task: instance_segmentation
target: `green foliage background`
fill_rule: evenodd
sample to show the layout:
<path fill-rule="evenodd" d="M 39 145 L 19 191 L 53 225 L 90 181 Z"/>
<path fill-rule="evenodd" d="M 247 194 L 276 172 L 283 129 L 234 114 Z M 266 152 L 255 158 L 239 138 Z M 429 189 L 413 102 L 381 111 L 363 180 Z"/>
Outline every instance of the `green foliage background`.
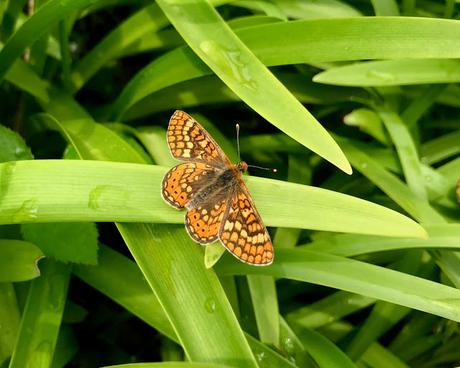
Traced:
<path fill-rule="evenodd" d="M 460 165 L 460 89 L 460 25 L 455 1 L 375 0 L 259 0 L 251 1 L 157 0 L 7 0 L 0 3 L 0 285 L 0 366 L 5 367 L 92 367 L 99 366 L 150 367 L 452 367 L 460 365 L 460 256 L 459 193 Z M 245 178 L 275 245 L 275 261 L 269 268 L 243 265 L 216 244 L 202 248 L 190 239 L 183 228 L 183 212 L 174 211 L 160 198 L 160 183 L 167 169 L 174 164 L 164 138 L 168 120 L 174 109 L 185 109 L 204 125 L 235 162 L 234 123 L 241 123 L 241 155 L 248 163 L 278 168 L 278 173 L 257 172 Z"/>

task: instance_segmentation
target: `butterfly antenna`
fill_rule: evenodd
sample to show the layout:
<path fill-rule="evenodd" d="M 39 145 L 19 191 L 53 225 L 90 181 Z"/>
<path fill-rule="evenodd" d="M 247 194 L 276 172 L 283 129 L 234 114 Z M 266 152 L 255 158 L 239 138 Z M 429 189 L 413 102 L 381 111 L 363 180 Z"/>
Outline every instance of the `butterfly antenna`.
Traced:
<path fill-rule="evenodd" d="M 237 148 L 238 158 L 238 162 L 242 161 L 241 160 L 240 153 L 240 148 L 239 135 L 240 127 L 238 123 L 237 122 L 235 127 L 236 129 Z"/>
<path fill-rule="evenodd" d="M 250 167 L 264 170 L 271 171 L 275 173 L 277 172 L 277 169 L 275 168 L 269 168 L 253 165 L 248 165 L 248 167 Z"/>

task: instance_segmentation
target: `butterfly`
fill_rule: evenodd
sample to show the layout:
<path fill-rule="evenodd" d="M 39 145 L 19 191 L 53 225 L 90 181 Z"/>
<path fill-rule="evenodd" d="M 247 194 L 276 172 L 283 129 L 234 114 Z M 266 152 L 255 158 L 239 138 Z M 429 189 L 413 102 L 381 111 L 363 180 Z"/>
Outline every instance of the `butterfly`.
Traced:
<path fill-rule="evenodd" d="M 178 209 L 186 208 L 185 225 L 187 232 L 194 241 L 203 245 L 212 243 L 219 240 L 229 252 L 243 262 L 253 265 L 268 265 L 273 262 L 274 252 L 270 237 L 256 208 L 242 177 L 248 166 L 244 161 L 234 165 L 210 135 L 198 122 L 185 112 L 178 110 L 172 114 L 167 131 L 167 142 L 173 157 L 184 162 L 174 167 L 167 172 L 163 180 L 161 193 L 164 200 L 170 205 Z"/>

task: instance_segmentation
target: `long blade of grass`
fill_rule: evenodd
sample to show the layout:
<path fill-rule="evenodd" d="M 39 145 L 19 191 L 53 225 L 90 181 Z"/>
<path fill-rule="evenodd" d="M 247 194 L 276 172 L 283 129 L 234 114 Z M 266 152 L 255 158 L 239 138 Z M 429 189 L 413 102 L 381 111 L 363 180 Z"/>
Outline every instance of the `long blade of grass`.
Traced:
<path fill-rule="evenodd" d="M 71 267 L 59 262 L 48 259 L 43 261 L 42 276 L 33 281 L 29 291 L 28 298 L 22 316 L 21 325 L 13 354 L 9 366 L 11 368 L 33 366 L 39 368 L 44 368 L 49 367 L 52 361 L 54 350 L 57 340 L 65 303 L 67 296 L 67 290 L 70 277 Z"/>
<path fill-rule="evenodd" d="M 263 64 L 268 66 L 352 60 L 456 58 L 460 58 L 459 45 L 460 25 L 454 21 L 438 19 L 398 17 L 364 17 L 358 18 L 307 20 L 302 21 L 273 23 L 236 30 L 237 35 Z M 113 106 L 113 116 L 120 117 L 135 100 L 166 87 L 191 79 L 210 74 L 211 70 L 188 48 L 183 47 L 162 55 L 146 66 L 128 84 Z"/>
<path fill-rule="evenodd" d="M 174 341 L 178 341 L 175 332 L 160 303 L 156 296 L 152 291 L 146 281 L 136 264 L 127 258 L 105 246 L 101 246 L 100 253 L 100 261 L 98 267 L 94 267 L 79 265 L 74 266 L 74 273 L 81 279 L 119 304 L 151 326 L 167 336 Z M 292 367 L 286 360 L 269 348 L 255 339 L 246 334 L 246 337 L 255 355 L 258 356 L 258 364 L 260 368 L 271 367 Z"/>
<path fill-rule="evenodd" d="M 424 225 L 429 235 L 428 239 L 419 239 L 387 238 L 353 234 L 345 234 L 333 235 L 324 239 L 317 239 L 310 243 L 306 246 L 308 250 L 325 252 L 346 257 L 351 257 L 368 253 L 404 249 L 420 248 L 427 249 L 433 248 L 444 249 L 452 248 L 457 250 L 460 249 L 460 229 L 458 224 L 441 224 L 437 225 Z"/>
<path fill-rule="evenodd" d="M 205 1 L 197 0 L 185 3 L 178 1 L 169 1 L 159 0 L 158 4 L 184 39 L 193 50 L 226 85 L 247 104 L 265 118 L 287 134 L 335 165 L 347 173 L 352 173 L 348 162 L 338 146 L 323 127 L 315 119 L 269 71 L 262 63 L 250 50 L 231 30 L 210 4 Z"/>
<path fill-rule="evenodd" d="M 427 60 L 391 60 L 364 62 L 329 69 L 316 75 L 313 80 L 318 83 L 330 84 L 342 86 L 352 86 L 369 87 L 407 85 L 435 83 L 455 83 L 460 81 L 460 64 L 457 60 L 439 59 L 431 59 Z"/>
<path fill-rule="evenodd" d="M 252 267 L 237 263 L 228 257 L 224 257 L 217 267 L 219 274 L 226 275 L 251 274 L 269 275 L 281 278 L 285 278 L 332 287 L 423 311 L 454 320 L 460 320 L 460 310 L 458 306 L 460 299 L 460 290 L 414 276 L 350 259 L 303 250 L 277 249 L 277 259 L 271 267 L 261 268 Z"/>
<path fill-rule="evenodd" d="M 0 331 L 0 364 L 2 364 L 12 355 L 20 324 L 20 310 L 18 305 L 15 291 L 12 283 L 0 283 L 0 321 L 2 328 Z"/>
<path fill-rule="evenodd" d="M 167 169 L 159 166 L 119 163 L 88 161 L 35 160 L 0 164 L 1 184 L 4 189 L 0 204 L 0 223 L 42 222 L 65 221 L 71 222 L 86 221 L 104 221 L 182 223 L 184 214 L 173 210 L 165 204 L 161 197 L 153 188 L 160 188 L 161 181 Z M 309 186 L 254 177 L 248 177 L 247 182 L 253 196 L 267 225 L 272 226 L 307 228 L 330 231 L 349 232 L 390 236 L 425 237 L 425 230 L 418 224 L 401 214 L 386 208 L 348 195 Z M 282 193 L 284 195 L 274 197 L 272 193 Z"/>
<path fill-rule="evenodd" d="M 344 352 L 342 351 L 328 339 L 316 331 L 302 327 L 294 329 L 305 347 L 305 350 L 309 352 L 321 368 L 352 368 L 356 366 Z"/>

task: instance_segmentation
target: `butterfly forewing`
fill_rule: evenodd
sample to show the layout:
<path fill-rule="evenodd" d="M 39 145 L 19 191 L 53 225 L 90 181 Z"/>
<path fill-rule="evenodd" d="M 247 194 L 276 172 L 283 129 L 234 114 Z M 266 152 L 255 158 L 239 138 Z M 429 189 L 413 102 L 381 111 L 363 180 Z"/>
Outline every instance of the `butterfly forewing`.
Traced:
<path fill-rule="evenodd" d="M 163 180 L 162 187 L 162 196 L 167 203 L 177 208 L 184 208 L 197 192 L 208 181 L 217 175 L 215 168 L 206 164 L 199 162 L 186 162 L 188 163 L 179 164 L 168 171 Z"/>
<path fill-rule="evenodd" d="M 224 169 L 226 165 L 231 165 L 229 160 L 212 137 L 208 134 L 204 128 L 189 115 L 183 111 L 177 110 L 172 116 L 168 127 L 167 138 L 169 147 L 173 156 L 178 159 L 186 161 L 190 161 L 201 162 Z"/>
<path fill-rule="evenodd" d="M 164 177 L 162 187 L 162 195 L 167 203 L 177 208 L 188 208 L 185 223 L 187 231 L 192 239 L 201 244 L 209 244 L 219 239 L 230 252 L 242 261 L 254 265 L 267 265 L 273 262 L 273 248 L 269 235 L 242 179 L 239 167 L 232 164 L 218 145 L 202 126 L 185 112 L 177 110 L 171 117 L 167 134 L 167 141 L 173 157 L 186 162 L 173 167 Z"/>
<path fill-rule="evenodd" d="M 272 263 L 274 253 L 270 237 L 264 225 L 246 188 L 245 184 L 241 180 L 229 201 L 229 209 L 226 217 L 221 224 L 220 239 L 226 248 L 235 256 L 244 262 L 256 265 L 267 265 Z"/>

